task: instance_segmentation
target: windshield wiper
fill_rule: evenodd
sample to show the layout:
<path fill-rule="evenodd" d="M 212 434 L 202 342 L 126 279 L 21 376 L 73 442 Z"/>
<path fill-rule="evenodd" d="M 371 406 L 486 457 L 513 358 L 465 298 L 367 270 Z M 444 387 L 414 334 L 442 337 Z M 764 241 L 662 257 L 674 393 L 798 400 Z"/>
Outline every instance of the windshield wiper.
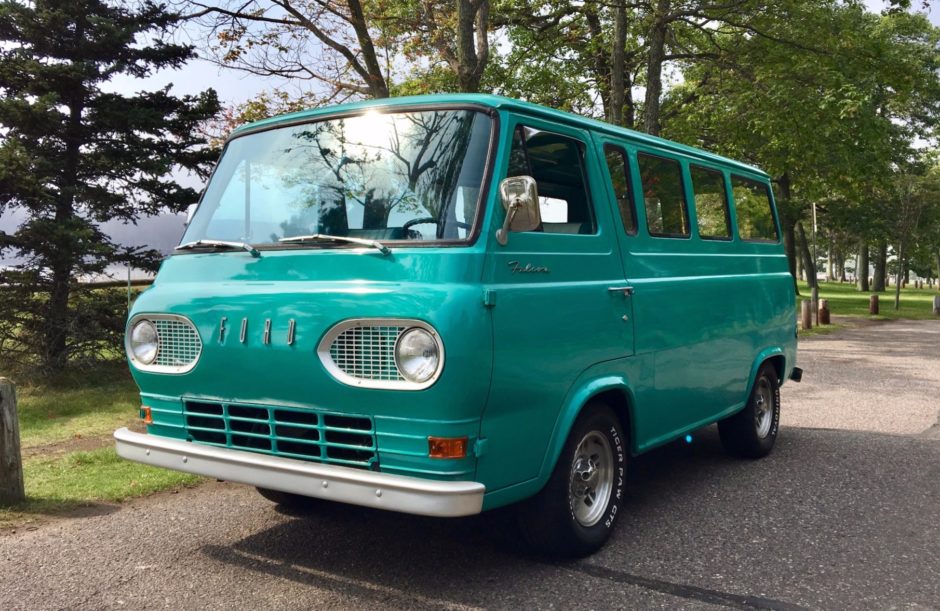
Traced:
<path fill-rule="evenodd" d="M 256 258 L 260 257 L 260 252 L 252 246 L 245 242 L 204 239 L 200 239 L 177 246 L 174 250 L 184 250 L 204 247 L 211 248 L 220 248 L 239 249 L 247 251 L 251 256 Z"/>
<path fill-rule="evenodd" d="M 345 242 L 375 248 L 380 251 L 383 255 L 388 255 L 391 253 L 390 249 L 376 240 L 372 240 L 343 236 L 336 236 L 325 234 L 309 234 L 311 235 L 296 236 L 281 238 L 278 242 L 285 243 L 290 243 L 295 242 L 300 243 L 308 241 L 318 241 L 316 240 Z"/>

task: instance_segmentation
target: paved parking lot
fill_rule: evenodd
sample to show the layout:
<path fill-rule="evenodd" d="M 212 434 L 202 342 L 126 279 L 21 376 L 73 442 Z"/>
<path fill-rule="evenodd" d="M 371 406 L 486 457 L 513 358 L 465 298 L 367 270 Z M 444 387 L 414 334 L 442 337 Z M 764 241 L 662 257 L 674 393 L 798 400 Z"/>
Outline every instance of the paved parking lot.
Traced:
<path fill-rule="evenodd" d="M 940 608 L 940 321 L 882 323 L 802 342 L 799 364 L 807 371 L 802 385 L 785 385 L 783 426 L 775 453 L 758 462 L 732 460 L 722 453 L 714 427 L 699 432 L 691 444 L 677 443 L 640 457 L 631 464 L 629 509 L 609 545 L 590 559 L 554 564 L 524 555 L 513 533 L 511 519 L 506 512 L 459 520 L 436 520 L 336 506 L 303 516 L 285 514 L 247 488 L 214 482 L 194 490 L 144 499 L 120 508 L 100 507 L 84 517 L 57 521 L 33 531 L 0 534 L 0 609 L 69 608 L 437 608 L 702 608 L 829 609 Z"/>

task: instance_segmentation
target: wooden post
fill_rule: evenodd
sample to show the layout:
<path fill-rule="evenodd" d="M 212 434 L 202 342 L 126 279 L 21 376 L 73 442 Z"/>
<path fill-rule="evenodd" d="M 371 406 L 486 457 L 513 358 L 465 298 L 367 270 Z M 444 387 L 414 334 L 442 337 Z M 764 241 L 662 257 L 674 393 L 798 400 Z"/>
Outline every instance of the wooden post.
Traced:
<path fill-rule="evenodd" d="M 23 478 L 16 396 L 15 387 L 9 379 L 0 377 L 0 506 L 14 505 L 25 500 L 24 482 Z"/>
<path fill-rule="evenodd" d="M 870 315 L 877 315 L 879 312 L 879 298 L 878 294 L 872 294 L 870 297 L 869 311 Z"/>
<path fill-rule="evenodd" d="M 807 330 L 812 328 L 812 302 L 809 300 L 803 300 L 801 303 L 801 313 L 802 329 Z"/>
<path fill-rule="evenodd" d="M 819 325 L 830 325 L 830 313 L 828 305 L 828 299 L 821 299 L 819 303 L 819 309 L 817 315 L 817 320 Z"/>
<path fill-rule="evenodd" d="M 933 302 L 933 306 L 932 310 L 934 315 L 940 316 L 940 296 L 934 296 Z"/>

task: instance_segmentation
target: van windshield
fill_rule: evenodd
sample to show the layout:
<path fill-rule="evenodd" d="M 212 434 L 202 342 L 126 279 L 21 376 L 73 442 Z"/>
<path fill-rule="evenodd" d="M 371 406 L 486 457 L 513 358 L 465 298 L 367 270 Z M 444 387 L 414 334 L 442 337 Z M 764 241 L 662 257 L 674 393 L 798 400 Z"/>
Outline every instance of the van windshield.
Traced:
<path fill-rule="evenodd" d="M 489 116 L 472 110 L 436 110 L 420 112 L 364 114 L 278 128 L 234 138 L 227 146 L 196 213 L 182 238 L 182 244 L 199 240 L 229 240 L 257 245 L 276 244 L 284 238 L 318 234 L 386 241 L 464 241 L 470 236 L 478 210 L 492 125 Z M 316 242 L 317 247 L 348 245 L 337 242 Z M 314 244 L 306 241 L 291 247 Z"/>

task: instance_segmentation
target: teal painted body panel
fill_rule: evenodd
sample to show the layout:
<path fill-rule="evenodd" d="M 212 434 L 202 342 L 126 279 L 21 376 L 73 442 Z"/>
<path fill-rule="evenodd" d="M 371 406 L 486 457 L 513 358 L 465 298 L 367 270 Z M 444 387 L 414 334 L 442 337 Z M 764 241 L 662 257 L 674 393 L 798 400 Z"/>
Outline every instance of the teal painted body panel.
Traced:
<path fill-rule="evenodd" d="M 484 105 L 497 114 L 498 131 L 477 231 L 463 244 L 394 245 L 388 257 L 373 249 L 338 247 L 263 250 L 257 259 L 242 251 L 176 254 L 165 261 L 154 285 L 138 298 L 131 314 L 178 314 L 191 320 L 204 344 L 193 371 L 179 375 L 144 372 L 131 365 L 144 404 L 152 409 L 151 434 L 187 439 L 185 401 L 288 408 L 364 416 L 371 422 L 378 471 L 436 479 L 475 480 L 487 486 L 484 509 L 506 505 L 536 493 L 550 476 L 571 426 L 587 401 L 603 392 L 620 392 L 622 417 L 634 453 L 642 452 L 731 414 L 743 407 L 758 367 L 767 358 L 783 358 L 782 379 L 786 380 L 795 363 L 796 348 L 793 285 L 780 242 L 708 241 L 697 236 L 695 206 L 689 206 L 690 238 L 653 238 L 646 229 L 645 207 L 637 199 L 635 236 L 624 231 L 604 161 L 604 144 L 616 144 L 628 152 L 634 193 L 642 193 L 635 153 L 640 150 L 668 156 L 682 164 L 687 200 L 692 197 L 689 163 L 770 183 L 760 170 L 709 153 L 542 107 L 494 96 L 462 95 L 395 99 L 297 113 L 245 126 L 234 137 L 251 137 L 252 131 L 379 107 Z M 504 219 L 497 186 L 507 173 L 513 131 L 518 125 L 566 136 L 583 144 L 583 178 L 589 188 L 596 229 L 588 234 L 511 233 L 505 247 L 494 236 Z M 325 368 L 316 351 L 328 330 L 343 320 L 370 318 L 417 319 L 434 327 L 443 342 L 445 359 L 439 380 L 424 390 L 369 389 L 341 383 Z M 469 456 L 454 460 L 431 459 L 426 437 L 468 437 Z M 246 341 L 240 341 L 241 320 L 247 320 Z M 271 320 L 269 344 L 264 342 L 265 322 Z M 289 321 L 295 321 L 295 336 L 288 342 Z M 729 220 L 735 237 L 738 229 L 733 212 Z"/>

